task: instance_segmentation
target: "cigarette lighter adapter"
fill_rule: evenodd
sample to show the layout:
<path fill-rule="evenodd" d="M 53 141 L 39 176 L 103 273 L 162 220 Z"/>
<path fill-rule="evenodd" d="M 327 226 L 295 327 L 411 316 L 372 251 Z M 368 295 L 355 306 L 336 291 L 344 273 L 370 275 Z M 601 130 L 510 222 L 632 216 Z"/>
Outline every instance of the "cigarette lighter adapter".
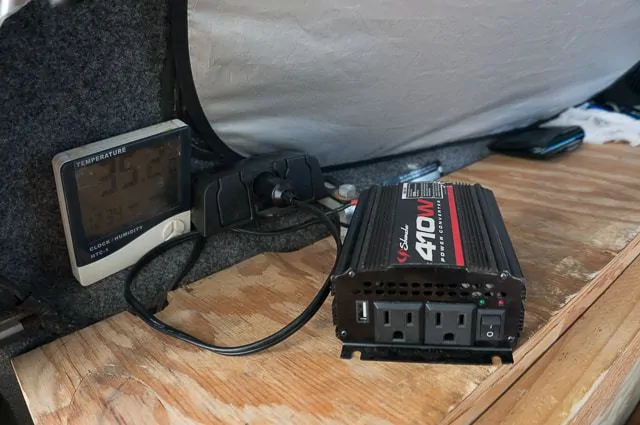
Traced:
<path fill-rule="evenodd" d="M 525 289 L 525 281 L 493 193 L 479 185 L 422 182 L 372 188 L 362 194 L 350 226 L 336 271 L 332 278 L 334 322 L 337 336 L 343 341 L 342 358 L 351 358 L 353 352 L 359 351 L 361 360 L 381 360 L 468 363 L 491 363 L 496 355 L 505 363 L 513 362 L 512 351 L 523 328 Z"/>
<path fill-rule="evenodd" d="M 327 195 L 320 164 L 316 158 L 300 152 L 277 152 L 248 158 L 237 163 L 233 166 L 222 170 L 203 170 L 194 174 L 192 181 L 193 193 L 192 220 L 195 227 L 203 236 L 208 237 L 228 228 L 242 226 L 256 220 L 258 212 L 273 206 L 270 201 L 256 197 L 254 185 L 259 182 L 256 177 L 269 173 L 273 178 L 287 181 L 298 200 L 305 202 L 321 199 Z"/>

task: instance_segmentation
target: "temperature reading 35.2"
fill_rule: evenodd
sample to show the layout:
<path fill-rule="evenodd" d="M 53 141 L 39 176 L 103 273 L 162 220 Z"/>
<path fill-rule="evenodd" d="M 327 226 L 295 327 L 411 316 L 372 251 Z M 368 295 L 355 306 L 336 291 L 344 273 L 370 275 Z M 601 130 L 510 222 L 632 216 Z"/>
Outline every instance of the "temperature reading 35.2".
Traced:
<path fill-rule="evenodd" d="M 87 239 L 92 240 L 111 234 L 179 204 L 180 200 L 180 139 L 172 139 L 158 146 L 135 149 L 107 159 L 76 169 L 75 173 L 82 223 Z"/>

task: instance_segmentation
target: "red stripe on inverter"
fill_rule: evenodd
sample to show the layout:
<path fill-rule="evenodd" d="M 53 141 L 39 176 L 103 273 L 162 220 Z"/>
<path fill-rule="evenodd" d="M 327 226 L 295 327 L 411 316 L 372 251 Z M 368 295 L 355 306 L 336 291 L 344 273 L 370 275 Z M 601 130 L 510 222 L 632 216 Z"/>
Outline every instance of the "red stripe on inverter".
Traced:
<path fill-rule="evenodd" d="M 464 266 L 464 260 L 462 248 L 462 244 L 460 231 L 458 217 L 457 209 L 455 200 L 453 187 L 449 185 L 447 189 L 450 211 L 453 240 L 456 265 L 460 266 Z"/>

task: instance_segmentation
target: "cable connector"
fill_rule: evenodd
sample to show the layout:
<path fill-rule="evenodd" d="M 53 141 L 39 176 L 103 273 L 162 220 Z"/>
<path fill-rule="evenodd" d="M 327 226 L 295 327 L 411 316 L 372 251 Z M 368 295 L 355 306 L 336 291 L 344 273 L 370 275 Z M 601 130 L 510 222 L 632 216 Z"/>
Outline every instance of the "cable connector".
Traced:
<path fill-rule="evenodd" d="M 206 238 L 227 229 L 244 226 L 258 219 L 259 212 L 274 207 L 285 207 L 297 201 L 310 202 L 324 198 L 327 194 L 319 162 L 315 158 L 301 153 L 284 152 L 280 153 L 256 156 L 239 162 L 232 167 L 219 170 L 209 169 L 196 172 L 193 177 L 192 186 L 193 207 L 191 213 L 194 227 Z"/>
<path fill-rule="evenodd" d="M 271 173 L 261 173 L 254 181 L 253 188 L 254 194 L 262 200 L 270 202 L 277 207 L 285 207 L 291 205 L 295 198 L 296 198 L 292 183 L 288 180 L 285 180 Z"/>

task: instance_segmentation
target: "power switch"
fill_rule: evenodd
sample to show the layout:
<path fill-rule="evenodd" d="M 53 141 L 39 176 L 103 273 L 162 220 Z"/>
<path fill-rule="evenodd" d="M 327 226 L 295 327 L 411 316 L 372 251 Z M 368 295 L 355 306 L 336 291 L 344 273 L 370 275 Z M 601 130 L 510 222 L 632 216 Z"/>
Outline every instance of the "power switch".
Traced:
<path fill-rule="evenodd" d="M 498 341 L 502 340 L 504 321 L 504 310 L 481 309 L 477 311 L 478 317 L 478 326 L 476 338 L 477 341 Z"/>

